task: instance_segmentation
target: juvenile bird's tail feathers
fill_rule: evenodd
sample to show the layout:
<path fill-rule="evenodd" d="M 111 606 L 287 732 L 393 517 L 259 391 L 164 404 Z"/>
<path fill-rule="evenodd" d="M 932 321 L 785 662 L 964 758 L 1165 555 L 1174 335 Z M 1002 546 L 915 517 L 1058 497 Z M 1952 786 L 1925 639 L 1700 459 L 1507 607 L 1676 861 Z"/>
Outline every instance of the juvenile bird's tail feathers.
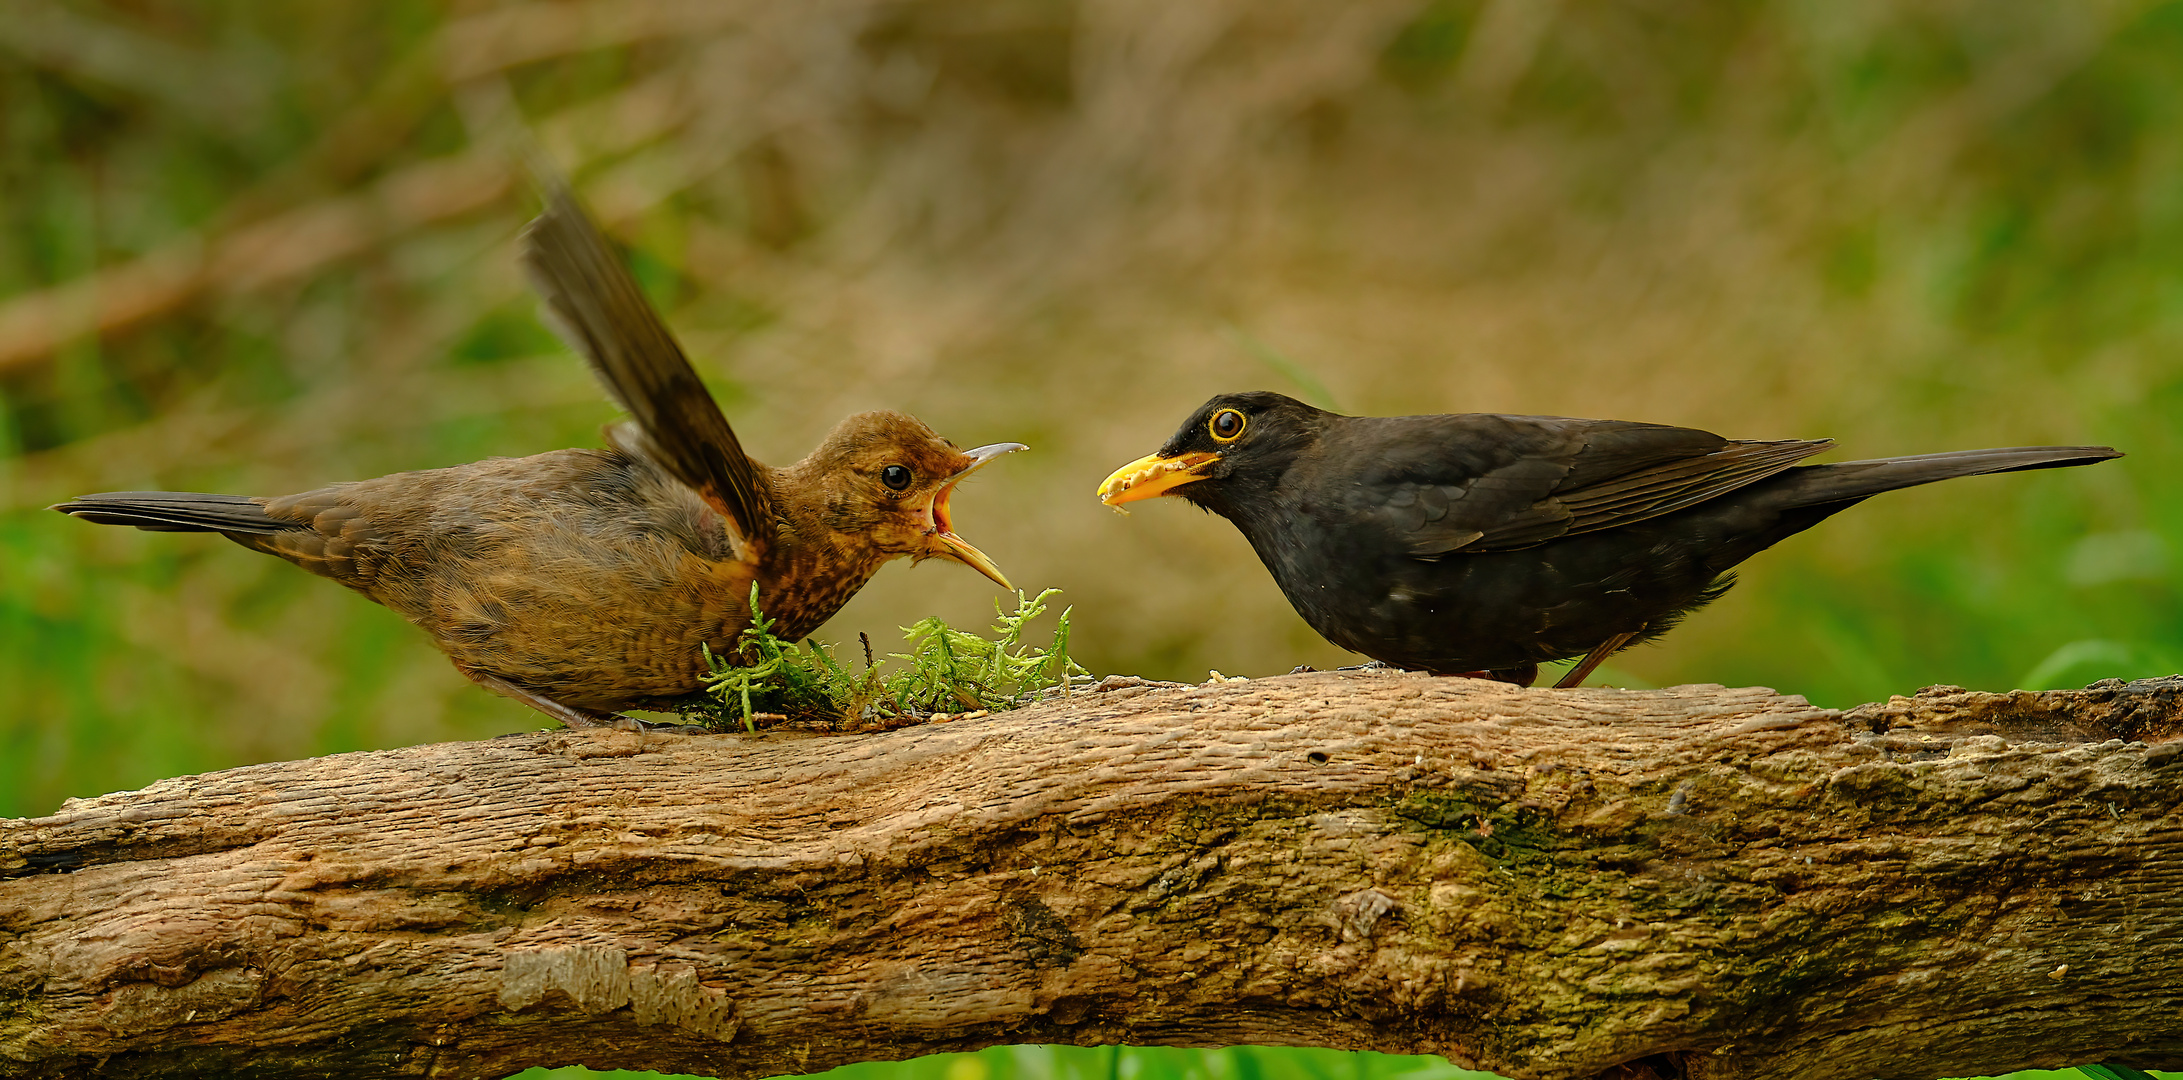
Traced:
<path fill-rule="evenodd" d="M 1800 467 L 1783 474 L 1781 482 L 1796 506 L 1814 506 L 1862 499 L 1887 491 L 1964 476 L 2087 465 L 2124 455 L 2110 447 L 2079 446 L 2071 447 L 2025 447 L 1970 450 Z"/>
<path fill-rule="evenodd" d="M 49 508 L 98 524 L 132 526 L 145 531 L 186 532 L 211 532 L 271 535 L 309 527 L 303 524 L 270 518 L 259 501 L 243 496 L 198 493 L 156 492 L 113 492 L 88 495 Z"/>

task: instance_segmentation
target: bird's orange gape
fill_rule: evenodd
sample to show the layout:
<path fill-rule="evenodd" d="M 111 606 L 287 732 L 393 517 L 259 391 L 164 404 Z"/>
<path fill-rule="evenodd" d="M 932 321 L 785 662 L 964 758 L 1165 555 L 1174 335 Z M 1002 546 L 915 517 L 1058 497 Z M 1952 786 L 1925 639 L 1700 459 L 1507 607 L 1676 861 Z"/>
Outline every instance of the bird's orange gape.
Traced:
<path fill-rule="evenodd" d="M 937 491 L 930 508 L 932 530 L 930 534 L 941 546 L 932 555 L 954 559 L 976 570 L 1005 589 L 1014 591 L 1014 587 L 988 556 L 953 531 L 949 501 L 957 485 L 973 472 L 1000 455 L 1027 449 L 1025 444 L 1011 442 L 979 446 L 963 453 L 973 461 L 958 471 Z"/>

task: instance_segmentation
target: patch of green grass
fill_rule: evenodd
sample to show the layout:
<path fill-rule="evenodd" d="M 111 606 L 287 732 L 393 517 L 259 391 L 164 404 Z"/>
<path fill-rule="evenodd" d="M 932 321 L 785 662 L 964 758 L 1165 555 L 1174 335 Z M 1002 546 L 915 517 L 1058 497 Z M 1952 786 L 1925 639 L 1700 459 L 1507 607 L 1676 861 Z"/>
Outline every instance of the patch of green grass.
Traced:
<path fill-rule="evenodd" d="M 833 654 L 834 646 L 807 639 L 801 644 L 774 636 L 776 621 L 764 615 L 756 582 L 750 593 L 751 624 L 740 635 L 736 652 L 740 665 L 706 651 L 713 673 L 704 677 L 706 692 L 693 698 L 685 714 L 717 730 L 736 724 L 753 731 L 760 717 L 779 721 L 871 724 L 957 712 L 1015 709 L 1091 676 L 1069 654 L 1070 608 L 1059 612 L 1050 645 L 1042 648 L 1024 643 L 1026 626 L 1048 610 L 1047 601 L 1061 590 L 1049 588 L 1030 598 L 1017 591 L 1015 611 L 1005 611 L 997 600 L 991 638 L 956 629 L 934 615 L 903 629 L 909 651 L 887 655 L 904 666 L 891 672 L 873 658 L 866 638 L 863 669 L 852 674 Z"/>

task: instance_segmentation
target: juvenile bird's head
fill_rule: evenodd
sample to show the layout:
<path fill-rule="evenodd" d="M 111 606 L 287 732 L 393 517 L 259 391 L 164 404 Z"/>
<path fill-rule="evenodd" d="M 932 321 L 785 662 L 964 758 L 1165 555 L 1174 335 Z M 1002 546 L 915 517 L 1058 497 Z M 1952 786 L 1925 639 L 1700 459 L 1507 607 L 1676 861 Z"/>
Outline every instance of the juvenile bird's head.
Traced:
<path fill-rule="evenodd" d="M 950 502 L 956 484 L 997 455 L 1028 448 L 1018 443 L 996 443 L 961 451 L 916 418 L 889 410 L 855 414 L 842 421 L 807 458 L 786 470 L 796 478 L 784 487 L 825 526 L 851 543 L 866 545 L 889 557 L 909 556 L 915 561 L 936 557 L 966 564 L 1008 590 L 1013 588 L 991 559 L 953 531 Z"/>
<path fill-rule="evenodd" d="M 1198 408 L 1157 452 L 1121 467 L 1103 481 L 1097 493 L 1108 506 L 1166 495 L 1178 495 L 1189 501 L 1224 514 L 1229 501 L 1226 489 L 1240 485 L 1273 485 L 1334 415 L 1278 393 L 1260 391 L 1219 395 Z"/>

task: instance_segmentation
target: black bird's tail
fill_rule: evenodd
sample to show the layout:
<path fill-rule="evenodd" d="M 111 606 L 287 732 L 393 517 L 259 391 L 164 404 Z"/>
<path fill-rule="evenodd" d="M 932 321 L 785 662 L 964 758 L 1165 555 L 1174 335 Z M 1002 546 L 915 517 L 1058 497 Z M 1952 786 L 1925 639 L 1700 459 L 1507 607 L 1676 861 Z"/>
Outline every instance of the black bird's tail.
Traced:
<path fill-rule="evenodd" d="M 1784 508 L 1848 504 L 1883 492 L 1964 476 L 2087 465 L 2124 455 L 2109 447 L 2079 446 L 2075 447 L 2025 447 L 1970 450 L 1800 467 L 1786 471 L 1775 483 L 1775 494 L 1786 499 Z"/>
<path fill-rule="evenodd" d="M 241 496 L 176 492 L 110 492 L 83 496 L 72 501 L 54 505 L 50 509 L 99 524 L 132 526 L 147 531 L 182 532 L 209 532 L 268 535 L 297 530 L 308 526 L 267 516 L 260 501 Z"/>

